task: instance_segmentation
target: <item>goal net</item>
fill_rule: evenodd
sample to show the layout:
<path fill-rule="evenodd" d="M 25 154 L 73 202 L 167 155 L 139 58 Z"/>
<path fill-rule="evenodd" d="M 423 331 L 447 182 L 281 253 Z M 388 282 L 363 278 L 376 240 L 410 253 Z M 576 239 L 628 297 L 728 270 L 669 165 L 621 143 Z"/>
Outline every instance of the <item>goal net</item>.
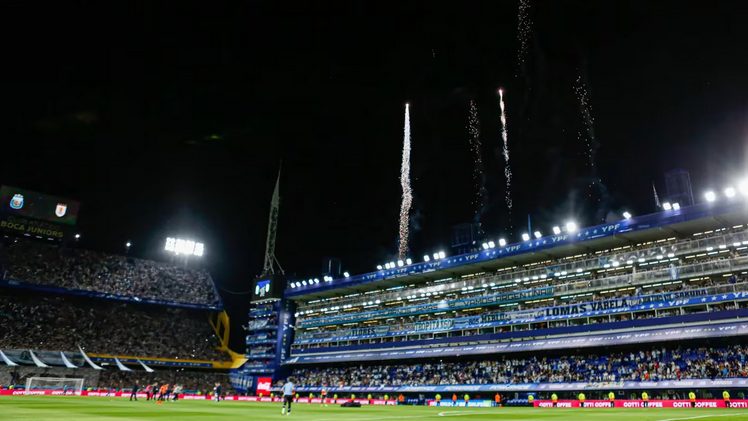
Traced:
<path fill-rule="evenodd" d="M 60 393 L 80 395 L 83 388 L 84 378 L 67 378 L 45 377 L 32 377 L 27 379 L 26 386 L 26 393 L 32 393 L 36 391 L 40 391 L 49 390 Z"/>

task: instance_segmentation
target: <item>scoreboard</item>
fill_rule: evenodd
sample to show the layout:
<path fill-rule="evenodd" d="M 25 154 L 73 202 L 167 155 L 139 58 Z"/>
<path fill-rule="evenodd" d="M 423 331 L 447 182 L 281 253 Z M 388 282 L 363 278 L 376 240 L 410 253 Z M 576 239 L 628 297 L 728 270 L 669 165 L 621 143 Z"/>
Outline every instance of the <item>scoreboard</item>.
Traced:
<path fill-rule="evenodd" d="M 252 285 L 252 302 L 271 301 L 282 298 L 284 281 L 284 278 L 276 275 L 260 277 L 253 280 Z"/>
<path fill-rule="evenodd" d="M 18 234 L 30 235 L 42 238 L 61 240 L 76 224 L 80 205 L 78 201 L 60 197 L 48 195 L 28 190 L 9 186 L 1 186 L 0 191 L 0 229 Z"/>

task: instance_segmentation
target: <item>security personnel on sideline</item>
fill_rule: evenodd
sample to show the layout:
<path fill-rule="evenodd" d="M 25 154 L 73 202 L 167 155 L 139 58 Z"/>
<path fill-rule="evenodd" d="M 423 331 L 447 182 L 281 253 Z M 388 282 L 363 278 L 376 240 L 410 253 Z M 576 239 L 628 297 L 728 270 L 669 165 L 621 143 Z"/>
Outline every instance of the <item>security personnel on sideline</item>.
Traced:
<path fill-rule="evenodd" d="M 529 396 L 528 394 L 528 403 L 532 408 L 534 405 L 534 395 L 530 394 Z"/>
<path fill-rule="evenodd" d="M 465 394 L 464 397 L 465 404 L 466 408 L 468 405 L 468 401 L 469 403 L 470 398 L 469 394 Z"/>
<path fill-rule="evenodd" d="M 496 393 L 495 397 L 494 398 L 495 406 L 498 407 L 500 406 L 501 402 L 501 397 L 499 393 Z"/>
<path fill-rule="evenodd" d="M 613 408 L 615 405 L 615 395 L 613 391 L 609 392 L 608 397 L 610 403 L 610 407 Z"/>
<path fill-rule="evenodd" d="M 730 395 L 728 391 L 726 390 L 724 390 L 722 396 L 723 394 L 723 398 L 725 405 L 726 408 L 730 408 L 731 407 L 730 400 Z"/>
<path fill-rule="evenodd" d="M 367 398 L 369 403 L 369 405 L 371 405 L 373 401 L 373 398 L 372 394 L 368 394 Z"/>
<path fill-rule="evenodd" d="M 578 398 L 580 405 L 580 407 L 584 408 L 585 402 L 586 397 L 584 393 L 579 393 Z"/>
<path fill-rule="evenodd" d="M 641 396 L 643 403 L 643 407 L 647 408 L 648 406 L 649 396 L 647 392 L 645 391 L 643 392 L 642 392 Z"/>
<path fill-rule="evenodd" d="M 692 391 L 688 394 L 692 409 L 696 407 L 696 396 L 694 392 Z"/>
<path fill-rule="evenodd" d="M 350 401 L 353 402 L 354 402 L 355 398 L 355 394 L 351 394 Z"/>
<path fill-rule="evenodd" d="M 338 397 L 337 393 L 333 395 L 334 403 L 335 404 L 337 404 Z"/>
<path fill-rule="evenodd" d="M 389 400 L 389 395 L 387 394 L 384 395 L 385 404 L 386 406 Z"/>
<path fill-rule="evenodd" d="M 453 406 L 456 406 L 456 403 L 458 398 L 456 394 L 457 393 L 453 393 L 452 398 Z"/>
<path fill-rule="evenodd" d="M 556 393 L 554 393 L 551 395 L 552 405 L 553 407 L 557 407 L 558 399 L 558 397 Z"/>
<path fill-rule="evenodd" d="M 436 406 L 440 406 L 441 399 L 442 399 L 441 395 L 437 393 L 435 396 Z"/>

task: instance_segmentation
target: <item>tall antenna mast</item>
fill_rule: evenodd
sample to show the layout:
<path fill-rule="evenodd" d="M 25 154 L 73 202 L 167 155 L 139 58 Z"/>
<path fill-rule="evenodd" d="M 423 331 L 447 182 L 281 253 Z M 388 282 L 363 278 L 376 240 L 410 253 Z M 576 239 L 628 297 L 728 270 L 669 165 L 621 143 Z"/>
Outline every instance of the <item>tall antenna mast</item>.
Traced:
<path fill-rule="evenodd" d="M 278 176 L 272 198 L 271 203 L 266 243 L 265 256 L 262 276 L 275 275 L 275 266 L 277 265 L 278 269 L 281 274 L 285 273 L 274 255 L 276 238 L 279 209 L 279 187 L 281 171 L 281 168 L 279 168 Z"/>

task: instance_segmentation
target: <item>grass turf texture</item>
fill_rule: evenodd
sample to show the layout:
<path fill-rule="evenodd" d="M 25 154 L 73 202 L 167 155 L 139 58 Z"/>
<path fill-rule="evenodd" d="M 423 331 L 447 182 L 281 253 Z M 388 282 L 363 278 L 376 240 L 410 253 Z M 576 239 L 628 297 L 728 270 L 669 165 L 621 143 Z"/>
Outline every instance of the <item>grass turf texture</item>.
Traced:
<path fill-rule="evenodd" d="M 642 421 L 673 421 L 748 420 L 748 409 L 662 409 L 652 408 L 620 409 L 486 408 L 381 407 L 343 408 L 336 406 L 323 407 L 306 404 L 295 405 L 291 416 L 282 416 L 280 404 L 244 402 L 183 401 L 166 403 L 159 405 L 141 400 L 134 402 L 119 398 L 97 398 L 19 396 L 0 398 L 0 420 L 68 421 L 77 420 L 115 420 L 119 421 L 152 420 L 202 421 L 225 420 L 278 420 L 329 421 L 448 420 L 453 421 L 516 420 L 577 421 L 581 419 L 613 421 L 621 420 Z"/>

